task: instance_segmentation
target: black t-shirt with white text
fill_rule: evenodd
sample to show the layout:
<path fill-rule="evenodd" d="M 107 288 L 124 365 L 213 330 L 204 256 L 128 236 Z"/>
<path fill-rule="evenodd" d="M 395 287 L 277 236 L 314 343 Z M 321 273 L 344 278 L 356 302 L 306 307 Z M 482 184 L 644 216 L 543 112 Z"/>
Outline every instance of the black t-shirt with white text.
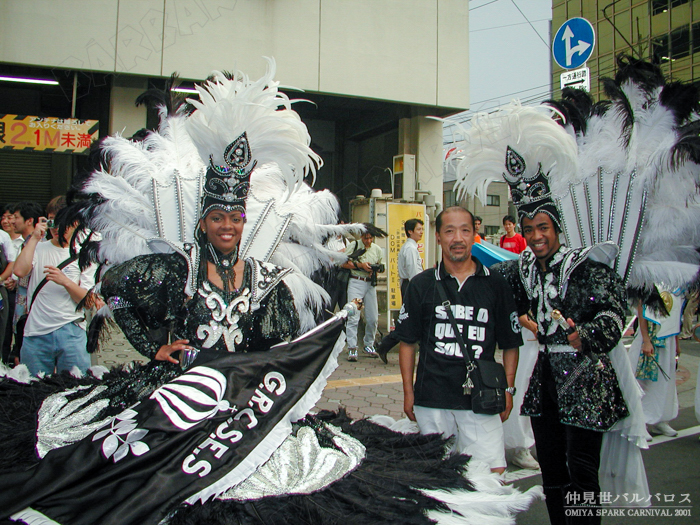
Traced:
<path fill-rule="evenodd" d="M 420 342 L 420 350 L 414 389 L 414 405 L 445 409 L 471 409 L 471 397 L 462 393 L 466 375 L 465 361 L 448 316 L 442 304 L 437 286 L 438 279 L 444 283 L 456 323 L 460 326 L 462 337 L 476 359 L 494 361 L 496 344 L 502 349 L 516 348 L 522 345 L 517 311 L 510 286 L 502 276 L 485 268 L 478 260 L 474 259 L 477 265 L 476 272 L 460 286 L 457 280 L 446 272 L 442 263 L 417 275 L 410 281 L 400 314 L 396 334 L 401 341 L 411 344 Z"/>

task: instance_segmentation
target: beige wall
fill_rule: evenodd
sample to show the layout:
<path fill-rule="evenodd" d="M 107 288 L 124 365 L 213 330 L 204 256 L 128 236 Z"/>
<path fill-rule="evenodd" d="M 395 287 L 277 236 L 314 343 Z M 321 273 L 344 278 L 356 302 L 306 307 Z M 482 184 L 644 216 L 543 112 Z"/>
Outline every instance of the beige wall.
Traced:
<path fill-rule="evenodd" d="M 183 78 L 202 79 L 215 68 L 243 70 L 254 78 L 263 72 L 265 64 L 261 57 L 270 55 L 278 61 L 278 77 L 287 85 L 314 91 L 444 107 L 467 108 L 469 99 L 468 80 L 468 0 L 237 0 L 19 0 L 3 0 L 0 4 L 0 61 L 4 62 L 154 76 L 167 76 L 177 70 Z"/>
<path fill-rule="evenodd" d="M 138 96 L 142 94 L 148 87 L 145 79 L 137 77 L 128 77 L 123 75 L 115 78 L 112 88 L 112 95 L 110 101 L 110 135 L 118 133 L 127 138 L 132 136 L 141 129 L 146 127 L 146 105 L 136 106 L 134 102 Z"/>

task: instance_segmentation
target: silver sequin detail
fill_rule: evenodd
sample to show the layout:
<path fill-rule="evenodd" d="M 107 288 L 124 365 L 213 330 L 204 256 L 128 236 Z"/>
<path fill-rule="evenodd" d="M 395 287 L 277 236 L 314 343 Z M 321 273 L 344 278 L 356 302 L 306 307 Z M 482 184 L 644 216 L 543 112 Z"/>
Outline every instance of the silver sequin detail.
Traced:
<path fill-rule="evenodd" d="M 342 432 L 336 427 L 326 424 L 327 428 L 334 434 L 333 442 L 340 450 L 322 447 L 313 429 L 309 427 L 300 427 L 296 437 L 290 435 L 273 454 L 267 462 L 260 466 L 254 474 L 218 497 L 219 499 L 244 501 L 259 499 L 265 497 L 298 494 L 309 494 L 323 489 L 358 467 L 365 456 L 365 447 L 356 439 Z"/>
<path fill-rule="evenodd" d="M 114 296 L 109 298 L 107 302 L 108 307 L 113 311 L 119 309 L 125 308 L 129 308 L 133 306 L 130 302 L 118 296 Z"/>
<path fill-rule="evenodd" d="M 604 316 L 610 317 L 614 322 L 620 333 L 621 336 L 624 328 L 624 321 L 614 312 L 607 310 L 598 312 L 595 316 L 595 319 Z"/>
<path fill-rule="evenodd" d="M 207 349 L 214 346 L 219 340 L 223 336 L 226 347 L 229 352 L 236 352 L 236 345 L 240 345 L 243 340 L 243 333 L 238 324 L 241 314 L 250 311 L 251 296 L 250 289 L 246 288 L 228 305 L 218 292 L 214 291 L 209 283 L 204 281 L 198 292 L 205 300 L 205 304 L 211 312 L 212 318 L 207 325 L 200 325 L 197 329 L 197 337 L 204 341 L 201 347 Z"/>
<path fill-rule="evenodd" d="M 54 394 L 45 399 L 38 413 L 37 440 L 36 450 L 38 455 L 42 458 L 51 450 L 72 444 L 81 440 L 108 422 L 111 418 L 93 422 L 94 418 L 109 404 L 109 399 L 102 399 L 89 403 L 91 399 L 106 390 L 107 386 L 98 386 L 86 395 L 69 402 L 67 396 L 90 387 L 80 386 L 75 388 Z"/>

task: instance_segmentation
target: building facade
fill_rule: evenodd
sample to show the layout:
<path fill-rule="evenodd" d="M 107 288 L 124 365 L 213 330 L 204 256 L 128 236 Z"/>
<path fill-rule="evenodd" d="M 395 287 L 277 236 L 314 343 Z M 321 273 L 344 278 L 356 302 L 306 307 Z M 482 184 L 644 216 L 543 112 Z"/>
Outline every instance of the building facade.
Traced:
<path fill-rule="evenodd" d="M 587 19 L 594 27 L 596 38 L 595 48 L 587 64 L 590 69 L 591 93 L 595 100 L 605 98 L 601 79 L 615 75 L 615 58 L 618 54 L 623 53 L 658 64 L 668 80 L 689 81 L 700 81 L 700 0 L 552 0 L 552 28 L 554 33 L 568 18 L 579 17 Z M 560 98 L 560 75 L 565 71 L 553 62 L 552 75 L 553 98 Z"/>
<path fill-rule="evenodd" d="M 391 183 L 383 168 L 391 167 L 394 154 L 416 155 L 416 184 L 442 199 L 441 161 L 442 131 L 427 116 L 443 116 L 468 108 L 468 2 L 464 0 L 156 0 L 5 0 L 0 3 L 0 76 L 53 79 L 54 86 L 0 81 L 0 114 L 21 117 L 94 120 L 100 137 L 119 132 L 128 138 L 144 128 L 153 128 L 158 120 L 154 112 L 134 105 L 135 98 L 147 88 L 163 86 L 166 78 L 176 71 L 188 86 L 207 77 L 212 70 L 241 70 L 254 79 L 264 73 L 266 55 L 277 60 L 277 78 L 293 98 L 304 98 L 313 103 L 294 105 L 309 128 L 315 150 L 322 156 L 325 165 L 318 174 L 316 188 L 327 188 L 337 194 L 346 213 L 350 198 L 377 188 L 390 193 Z M 13 136 L 13 144 L 0 142 L 0 202 L 34 199 L 44 204 L 53 196 L 65 192 L 76 173 L 87 166 L 86 154 L 56 153 L 56 148 L 37 149 L 30 129 L 25 136 Z M 55 142 L 66 137 L 52 132 L 45 136 Z"/>

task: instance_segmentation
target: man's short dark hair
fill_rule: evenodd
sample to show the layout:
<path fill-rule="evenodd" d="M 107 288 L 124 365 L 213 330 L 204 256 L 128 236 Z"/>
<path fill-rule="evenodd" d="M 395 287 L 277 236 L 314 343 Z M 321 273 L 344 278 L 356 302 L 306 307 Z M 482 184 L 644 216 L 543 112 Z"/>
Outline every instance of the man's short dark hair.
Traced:
<path fill-rule="evenodd" d="M 407 238 L 409 236 L 410 232 L 413 232 L 418 224 L 424 225 L 423 221 L 420 219 L 414 218 L 406 221 L 404 227 Z"/>
<path fill-rule="evenodd" d="M 1 206 L 0 207 L 0 215 L 4 215 L 6 213 L 10 213 L 10 214 L 14 213 L 14 209 L 16 205 L 15 203 L 8 203 Z"/>
<path fill-rule="evenodd" d="M 506 222 L 510 222 L 514 224 L 514 225 L 517 224 L 516 221 L 515 217 L 512 215 L 507 215 L 503 217 L 502 222 L 505 225 Z"/>
<path fill-rule="evenodd" d="M 460 206 L 452 206 L 443 210 L 437 215 L 436 220 L 436 232 L 440 233 L 441 228 L 442 224 L 442 215 L 445 213 L 455 211 L 462 211 L 467 213 L 471 217 L 472 227 L 474 229 L 474 222 L 475 218 L 472 212 Z"/>
<path fill-rule="evenodd" d="M 25 221 L 29 219 L 33 219 L 33 225 L 36 226 L 38 219 L 44 215 L 44 211 L 41 205 L 36 202 L 32 201 L 22 201 L 14 205 L 12 212 L 19 212 Z"/>
<path fill-rule="evenodd" d="M 562 231 L 557 220 L 555 220 L 552 216 L 547 213 L 543 212 L 544 213 L 549 216 L 549 217 L 552 221 L 553 226 L 556 233 L 561 235 Z M 528 218 L 527 215 L 522 215 L 521 219 L 520 224 L 521 231 L 524 231 L 523 224 L 523 219 Z"/>
<path fill-rule="evenodd" d="M 478 222 L 483 223 L 483 219 L 479 216 L 474 216 L 474 221 Z"/>

